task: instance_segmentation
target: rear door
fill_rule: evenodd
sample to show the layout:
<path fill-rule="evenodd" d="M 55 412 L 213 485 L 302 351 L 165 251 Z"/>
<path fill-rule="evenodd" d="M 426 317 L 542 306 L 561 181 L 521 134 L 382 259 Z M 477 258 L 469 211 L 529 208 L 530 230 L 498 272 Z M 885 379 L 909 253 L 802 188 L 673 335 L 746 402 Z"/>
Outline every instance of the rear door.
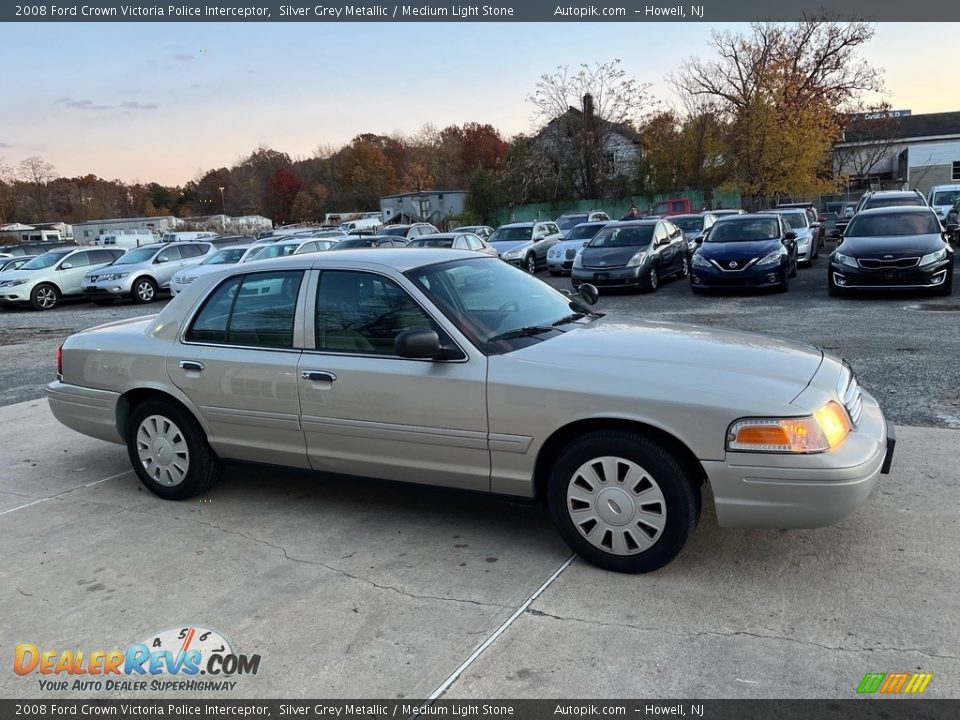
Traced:
<path fill-rule="evenodd" d="M 302 334 L 301 326 L 296 326 L 296 310 L 305 270 L 254 272 L 230 276 L 213 290 L 190 321 L 175 350 L 166 360 L 166 370 L 171 380 L 197 407 L 207 428 L 211 444 L 223 458 L 304 468 L 308 466 L 303 435 L 299 420 L 299 401 L 296 375 Z"/>
<path fill-rule="evenodd" d="M 360 270 L 327 270 L 315 275 L 315 289 L 310 291 L 306 323 L 307 343 L 297 371 L 302 422 L 310 465 L 319 470 L 478 490 L 489 490 L 489 453 L 487 447 L 486 358 L 466 342 L 454 343 L 441 320 L 434 317 L 400 282 L 384 275 Z M 462 360 L 439 362 L 401 358 L 394 353 L 393 344 L 398 333 L 410 329 L 435 329 L 445 343 L 457 345 L 463 352 Z"/>

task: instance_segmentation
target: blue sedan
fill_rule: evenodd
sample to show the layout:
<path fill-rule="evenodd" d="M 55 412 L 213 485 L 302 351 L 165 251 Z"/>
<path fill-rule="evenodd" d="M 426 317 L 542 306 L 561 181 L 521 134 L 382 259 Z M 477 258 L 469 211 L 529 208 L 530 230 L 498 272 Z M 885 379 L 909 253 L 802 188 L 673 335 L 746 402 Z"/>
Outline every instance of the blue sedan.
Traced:
<path fill-rule="evenodd" d="M 718 220 L 694 253 L 691 260 L 691 284 L 694 293 L 702 293 L 710 289 L 751 288 L 774 288 L 784 293 L 788 288 L 789 278 L 797 274 L 797 236 L 787 225 L 783 217 L 776 214 L 758 214 L 754 215 L 732 215 Z"/>

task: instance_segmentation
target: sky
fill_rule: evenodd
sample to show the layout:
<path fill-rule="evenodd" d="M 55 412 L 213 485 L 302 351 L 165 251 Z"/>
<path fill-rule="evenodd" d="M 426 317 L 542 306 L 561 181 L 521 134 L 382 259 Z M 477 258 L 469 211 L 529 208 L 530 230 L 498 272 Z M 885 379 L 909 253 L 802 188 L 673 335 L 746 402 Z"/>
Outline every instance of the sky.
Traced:
<path fill-rule="evenodd" d="M 690 56 L 709 58 L 711 30 L 746 30 L 746 25 L 606 23 L 354 23 L 158 23 L 10 24 L 0 46 L 0 67 L 4 68 L 5 111 L 0 122 L 0 163 L 13 167 L 27 157 L 40 156 L 66 177 L 91 173 L 107 179 L 181 185 L 210 169 L 229 166 L 263 145 L 299 158 L 312 156 L 318 147 L 343 145 L 360 132 L 413 134 L 427 122 L 437 127 L 470 122 L 490 123 L 507 136 L 533 130 L 533 107 L 526 100 L 540 76 L 561 66 L 621 59 L 623 68 L 665 102 L 677 104 L 664 78 Z M 881 23 L 862 56 L 885 71 L 887 99 L 893 107 L 918 113 L 960 110 L 960 100 L 943 84 L 928 79 L 951 78 L 952 64 L 945 60 L 943 38 L 957 36 L 957 25 L 925 23 Z"/>

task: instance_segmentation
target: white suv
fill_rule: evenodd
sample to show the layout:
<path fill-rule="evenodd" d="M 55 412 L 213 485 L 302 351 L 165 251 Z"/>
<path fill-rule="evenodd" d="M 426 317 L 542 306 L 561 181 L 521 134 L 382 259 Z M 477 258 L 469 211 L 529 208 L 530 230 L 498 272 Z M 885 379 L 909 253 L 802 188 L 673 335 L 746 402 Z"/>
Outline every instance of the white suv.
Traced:
<path fill-rule="evenodd" d="M 36 310 L 49 310 L 57 306 L 62 298 L 81 294 L 84 275 L 92 269 L 108 265 L 125 253 L 122 249 L 112 248 L 59 247 L 37 256 L 17 269 L 0 273 L 0 304 L 10 305 L 30 303 Z"/>

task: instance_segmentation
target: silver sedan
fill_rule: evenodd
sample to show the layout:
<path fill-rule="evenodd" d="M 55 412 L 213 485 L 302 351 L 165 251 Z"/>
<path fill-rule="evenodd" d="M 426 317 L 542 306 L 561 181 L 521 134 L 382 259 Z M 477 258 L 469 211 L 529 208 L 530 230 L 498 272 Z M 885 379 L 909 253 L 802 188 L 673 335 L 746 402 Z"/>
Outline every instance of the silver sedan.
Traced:
<path fill-rule="evenodd" d="M 236 265 L 199 277 L 155 316 L 120 321 L 69 336 L 58 355 L 58 380 L 48 386 L 50 409 L 63 424 L 89 436 L 124 445 L 142 484 L 160 497 L 178 501 L 206 492 L 220 476 L 223 461 L 246 461 L 540 499 L 546 504 L 562 537 L 580 556 L 603 568 L 626 572 L 654 571 L 674 559 L 691 537 L 700 516 L 703 484 L 710 483 L 719 525 L 733 527 L 811 528 L 836 523 L 864 502 L 890 464 L 894 439 L 876 401 L 859 387 L 850 366 L 816 348 L 755 335 L 604 315 L 594 309 L 596 289 L 584 284 L 578 296 L 562 293 L 507 263 L 457 250 L 380 249 L 304 255 Z"/>

